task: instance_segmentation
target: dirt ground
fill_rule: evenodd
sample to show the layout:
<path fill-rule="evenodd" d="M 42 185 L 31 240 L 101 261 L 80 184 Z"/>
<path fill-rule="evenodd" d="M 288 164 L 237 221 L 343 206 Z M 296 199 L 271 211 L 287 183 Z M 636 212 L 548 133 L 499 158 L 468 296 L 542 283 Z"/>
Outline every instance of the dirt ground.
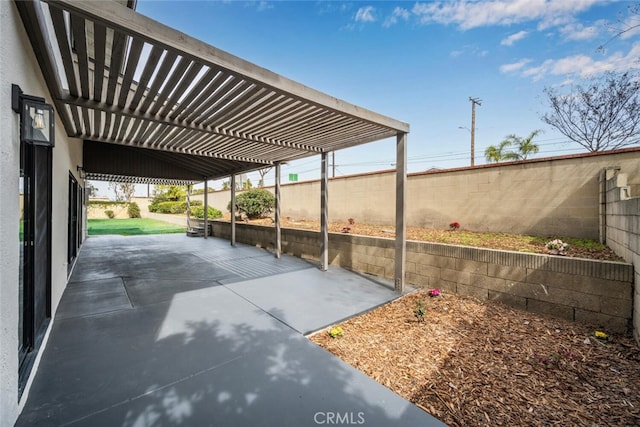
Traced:
<path fill-rule="evenodd" d="M 407 240 L 424 241 L 430 242 L 462 245 L 534 253 L 546 253 L 545 243 L 558 237 L 544 237 L 526 236 L 502 233 L 483 233 L 461 229 L 454 231 L 415 227 L 407 227 Z M 361 223 L 355 221 L 351 224 L 347 219 L 343 221 L 330 222 L 328 231 L 337 233 L 346 232 L 352 234 L 391 238 L 395 238 L 395 227 L 390 225 L 380 225 Z M 573 257 L 614 261 L 624 261 L 618 256 L 609 248 L 598 245 L 591 247 L 587 245 L 581 246 L 571 245 L 571 249 L 565 255 L 569 257 Z M 320 230 L 320 222 L 284 217 L 281 222 L 282 228 L 293 228 L 311 230 Z M 262 225 L 273 225 L 273 220 L 269 218 L 248 221 L 252 223 Z M 228 213 L 225 219 L 229 219 Z"/>
<path fill-rule="evenodd" d="M 341 323 L 343 335 L 333 338 L 328 333 L 331 328 L 312 335 L 311 340 L 451 426 L 489 425 L 494 426 L 546 426 L 550 425 L 611 426 L 640 426 L 640 350 L 632 338 L 610 334 L 607 340 L 596 338 L 594 327 L 515 310 L 495 302 L 481 302 L 471 297 L 448 294 L 431 298 L 425 290 L 421 290 L 360 316 Z M 415 315 L 419 301 L 425 314 Z"/>

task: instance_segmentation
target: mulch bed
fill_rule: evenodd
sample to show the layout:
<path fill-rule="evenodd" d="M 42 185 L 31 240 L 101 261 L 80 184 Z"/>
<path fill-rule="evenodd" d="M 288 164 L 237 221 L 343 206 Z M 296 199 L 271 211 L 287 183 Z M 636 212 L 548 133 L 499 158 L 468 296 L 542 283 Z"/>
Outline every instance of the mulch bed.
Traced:
<path fill-rule="evenodd" d="M 343 335 L 333 339 L 328 333 L 329 329 L 309 336 L 311 340 L 449 425 L 454 426 L 483 425 L 531 425 L 640 426 L 640 349 L 631 337 L 609 335 L 608 340 L 595 338 L 595 327 L 515 310 L 495 302 L 481 302 L 471 297 L 449 294 L 431 298 L 425 289 L 408 295 L 370 312 L 341 323 Z M 423 321 L 414 314 L 420 300 L 424 308 Z"/>

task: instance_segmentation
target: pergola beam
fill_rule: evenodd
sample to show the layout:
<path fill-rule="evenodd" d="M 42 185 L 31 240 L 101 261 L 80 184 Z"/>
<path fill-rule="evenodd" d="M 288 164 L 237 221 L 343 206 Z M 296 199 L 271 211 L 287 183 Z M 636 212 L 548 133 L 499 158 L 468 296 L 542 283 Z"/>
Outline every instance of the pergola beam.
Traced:
<path fill-rule="evenodd" d="M 75 106 L 84 109 L 96 110 L 121 117 L 144 120 L 163 125 L 197 131 L 204 133 L 217 135 L 234 138 L 240 141 L 247 141 L 255 143 L 298 150 L 311 153 L 320 153 L 322 150 L 318 147 L 295 143 L 281 141 L 271 138 L 263 137 L 237 132 L 231 129 L 199 125 L 191 122 L 187 122 L 156 114 L 139 110 L 131 111 L 116 105 L 109 104 L 105 102 L 98 102 L 88 99 L 66 95 L 58 98 L 59 101 L 70 106 Z"/>

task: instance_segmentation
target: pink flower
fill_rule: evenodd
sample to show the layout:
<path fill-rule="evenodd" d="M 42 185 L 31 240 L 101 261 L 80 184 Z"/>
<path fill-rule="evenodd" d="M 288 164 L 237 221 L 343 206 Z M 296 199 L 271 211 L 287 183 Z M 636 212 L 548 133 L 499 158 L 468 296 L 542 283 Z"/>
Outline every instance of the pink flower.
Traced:
<path fill-rule="evenodd" d="M 432 289 L 428 291 L 428 293 L 430 297 L 436 297 L 441 296 L 441 291 L 438 289 Z"/>

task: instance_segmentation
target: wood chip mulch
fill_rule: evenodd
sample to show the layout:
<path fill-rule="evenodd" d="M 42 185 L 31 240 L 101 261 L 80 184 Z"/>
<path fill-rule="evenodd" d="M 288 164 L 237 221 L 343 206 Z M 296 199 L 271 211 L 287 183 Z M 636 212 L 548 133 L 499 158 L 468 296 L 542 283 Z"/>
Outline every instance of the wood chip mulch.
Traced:
<path fill-rule="evenodd" d="M 449 294 L 430 298 L 426 290 L 420 290 L 340 324 L 344 335 L 333 339 L 328 333 L 329 329 L 310 335 L 311 340 L 447 424 L 453 426 L 485 425 L 520 426 L 574 425 L 587 426 L 640 426 L 640 349 L 632 337 L 609 335 L 608 340 L 596 339 L 594 327 L 515 310 L 495 302 L 481 302 L 471 297 Z M 419 302 L 424 306 L 423 320 L 414 314 Z"/>

